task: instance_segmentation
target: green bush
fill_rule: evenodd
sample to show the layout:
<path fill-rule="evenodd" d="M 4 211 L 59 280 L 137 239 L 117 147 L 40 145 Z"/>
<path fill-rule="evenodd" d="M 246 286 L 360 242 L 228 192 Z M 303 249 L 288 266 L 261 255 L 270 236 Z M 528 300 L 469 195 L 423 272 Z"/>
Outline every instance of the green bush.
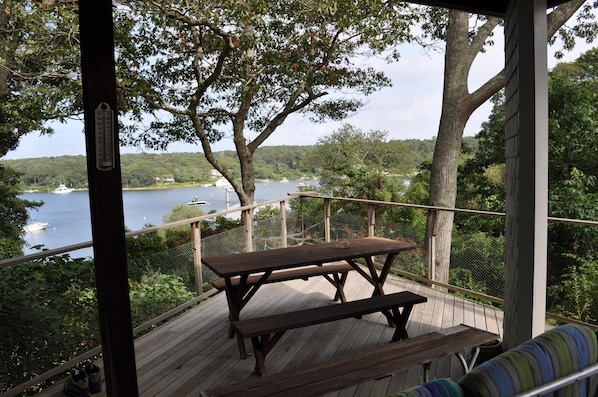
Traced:
<path fill-rule="evenodd" d="M 133 325 L 137 326 L 162 314 L 194 298 L 194 293 L 188 290 L 183 283 L 180 277 L 172 275 L 155 273 L 153 274 L 147 274 L 142 277 L 140 282 L 134 281 L 130 281 L 130 296 Z"/>
<path fill-rule="evenodd" d="M 564 255 L 577 262 L 570 267 L 568 272 L 561 277 L 561 281 L 549 287 L 548 290 L 549 311 L 578 320 L 591 323 L 595 323 L 598 318 L 598 261 L 589 259 L 576 257 L 570 254 Z"/>

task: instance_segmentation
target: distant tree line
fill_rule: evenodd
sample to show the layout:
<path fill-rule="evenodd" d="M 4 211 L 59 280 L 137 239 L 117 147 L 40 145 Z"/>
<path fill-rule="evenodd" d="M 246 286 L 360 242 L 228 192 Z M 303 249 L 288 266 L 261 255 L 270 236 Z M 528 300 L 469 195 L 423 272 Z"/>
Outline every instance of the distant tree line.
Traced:
<path fill-rule="evenodd" d="M 213 168 L 207 161 L 202 153 L 177 153 L 157 154 L 142 153 L 121 155 L 122 186 L 132 188 L 151 187 L 173 178 L 176 183 L 186 184 L 193 183 L 207 183 L 211 181 L 210 172 Z M 24 189 L 52 189 L 61 183 L 73 188 L 86 188 L 87 184 L 86 156 L 61 156 L 57 157 L 32 158 L 13 160 L 4 160 L 0 162 L 21 174 L 20 179 Z M 305 176 L 319 176 L 320 171 L 312 156 L 315 146 L 271 146 L 259 148 L 255 155 L 255 178 L 277 180 L 282 178 L 295 179 Z M 409 140 L 393 140 L 383 143 L 389 153 L 398 153 L 388 165 L 388 173 L 408 173 L 415 172 L 423 162 L 431 158 L 434 146 L 434 139 L 422 140 L 413 139 Z M 237 154 L 233 151 L 223 151 L 214 154 L 235 174 L 239 175 Z"/>

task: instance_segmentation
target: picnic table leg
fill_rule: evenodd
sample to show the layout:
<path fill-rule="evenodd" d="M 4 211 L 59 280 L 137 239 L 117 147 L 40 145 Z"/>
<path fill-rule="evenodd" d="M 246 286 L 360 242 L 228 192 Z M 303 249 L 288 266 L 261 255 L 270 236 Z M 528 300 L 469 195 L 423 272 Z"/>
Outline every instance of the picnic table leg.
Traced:
<path fill-rule="evenodd" d="M 391 268 L 393 262 L 397 255 L 398 254 L 388 254 L 385 260 L 383 267 L 379 272 L 374 263 L 372 257 L 364 257 L 370 271 L 371 277 L 371 282 L 374 287 L 374 291 L 372 296 L 380 295 L 384 295 L 383 287 Z"/>
<path fill-rule="evenodd" d="M 373 296 L 385 295 L 384 291 L 383 286 L 386 280 L 393 262 L 397 254 L 388 254 L 385 260 L 385 262 L 382 268 L 379 272 L 375 265 L 372 257 L 368 256 L 364 257 L 369 269 L 370 273 L 370 278 L 367 278 L 374 287 Z M 383 313 L 387 318 L 388 325 L 392 327 L 397 325 L 396 321 L 393 318 L 394 314 L 388 311 L 383 311 Z M 404 331 L 399 331 L 402 333 Z"/>
<path fill-rule="evenodd" d="M 246 285 L 247 275 L 241 278 L 238 287 L 233 286 L 230 277 L 226 277 L 225 280 L 226 294 L 229 311 L 229 338 L 232 339 L 235 335 L 234 329 L 232 327 L 232 322 L 239 320 L 240 316 L 240 312 L 243 305 L 243 296 L 244 294 L 243 290 Z"/>
<path fill-rule="evenodd" d="M 236 333 L 231 323 L 240 319 L 240 313 L 242 309 L 249 301 L 273 271 L 269 271 L 264 273 L 258 281 L 252 285 L 247 285 L 248 275 L 241 275 L 238 286 L 233 286 L 230 276 L 225 278 L 226 292 L 227 299 L 229 310 L 229 330 L 228 334 L 230 339 L 234 338 Z M 237 334 L 237 341 L 241 357 L 246 359 L 248 356 L 243 338 Z"/>
<path fill-rule="evenodd" d="M 243 286 L 246 285 L 247 276 L 241 278 L 238 288 L 233 286 L 230 277 L 225 277 L 226 293 L 227 301 L 229 309 L 229 328 L 228 335 L 229 339 L 234 338 L 236 334 L 231 322 L 239 320 L 242 304 L 244 292 L 243 291 Z M 237 342 L 241 358 L 247 358 L 247 354 L 243 338 L 239 335 L 236 335 L 237 339 Z"/>
<path fill-rule="evenodd" d="M 334 301 L 346 302 L 346 299 L 344 291 L 344 286 L 346 282 L 348 275 L 348 271 L 344 271 L 342 272 L 336 272 L 332 274 L 332 277 L 326 274 L 322 275 L 336 288 L 336 292 L 334 297 Z"/>
<path fill-rule="evenodd" d="M 348 272 L 344 270 L 344 272 L 334 274 L 334 278 L 337 284 L 337 292 L 335 295 L 335 301 L 339 300 L 344 303 L 346 299 L 344 291 L 344 287 L 348 276 Z"/>

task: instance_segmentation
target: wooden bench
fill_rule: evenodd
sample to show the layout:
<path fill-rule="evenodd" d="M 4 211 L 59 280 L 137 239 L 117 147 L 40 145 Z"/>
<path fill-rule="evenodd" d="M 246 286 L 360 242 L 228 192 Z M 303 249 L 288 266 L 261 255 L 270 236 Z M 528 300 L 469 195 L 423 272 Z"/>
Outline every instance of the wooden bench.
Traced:
<path fill-rule="evenodd" d="M 293 269 L 272 272 L 263 283 L 271 283 L 299 279 L 307 280 L 311 277 L 318 276 L 323 276 L 336 288 L 335 301 L 345 302 L 344 287 L 347 278 L 348 272 L 355 269 L 351 265 L 344 261 L 342 262 L 336 262 L 328 264 L 309 266 Z M 212 286 L 221 291 L 226 289 L 226 284 L 224 279 L 218 279 L 211 282 Z M 261 273 L 256 275 L 252 275 L 247 278 L 247 286 L 256 284 L 262 279 Z M 240 277 L 231 278 L 233 288 L 238 288 L 240 283 Z"/>
<path fill-rule="evenodd" d="M 204 397 L 213 397 L 244 396 L 259 397 L 263 396 L 298 397 L 318 396 L 372 380 L 383 378 L 421 364 L 424 369 L 424 380 L 428 380 L 426 373 L 430 363 L 440 358 L 453 354 L 458 354 L 464 363 L 462 352 L 477 347 L 497 339 L 499 335 L 462 325 L 418 336 L 379 347 L 358 352 L 347 356 L 335 358 L 324 362 L 312 364 L 308 367 L 293 369 L 261 377 L 254 377 L 239 383 L 216 386 L 200 394 Z M 471 365 L 467 364 L 465 372 L 469 371 Z"/>
<path fill-rule="evenodd" d="M 408 291 L 384 295 L 377 295 L 370 298 L 289 312 L 264 317 L 233 321 L 232 325 L 238 337 L 239 348 L 242 358 L 246 356 L 243 338 L 251 338 L 255 357 L 255 372 L 261 376 L 266 372 L 265 363 L 265 358 L 287 330 L 353 317 L 358 318 L 364 315 L 380 311 L 388 318 L 390 324 L 396 327 L 392 340 L 407 339 L 406 323 L 414 305 L 426 302 L 427 298 Z"/>

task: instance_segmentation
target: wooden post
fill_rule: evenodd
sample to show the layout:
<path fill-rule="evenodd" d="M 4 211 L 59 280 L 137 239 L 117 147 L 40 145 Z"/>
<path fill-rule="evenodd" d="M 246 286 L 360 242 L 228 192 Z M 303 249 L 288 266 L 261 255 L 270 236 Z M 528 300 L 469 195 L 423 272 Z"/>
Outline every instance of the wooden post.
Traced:
<path fill-rule="evenodd" d="M 203 293 L 203 276 L 201 258 L 201 237 L 200 222 L 196 222 L 191 224 L 191 241 L 193 254 L 195 277 L 196 291 L 198 297 Z"/>
<path fill-rule="evenodd" d="M 324 217 L 325 237 L 325 241 L 330 243 L 331 239 L 331 200 L 329 199 L 324 199 Z"/>
<path fill-rule="evenodd" d="M 246 252 L 254 252 L 253 243 L 253 221 L 252 210 L 242 210 L 242 217 L 244 225 L 244 229 L 246 242 Z"/>
<path fill-rule="evenodd" d="M 286 206 L 286 202 L 281 200 L 280 204 L 280 208 L 281 230 L 281 247 L 285 248 L 288 245 L 287 240 L 287 227 Z"/>
<path fill-rule="evenodd" d="M 435 248 L 437 228 L 437 210 L 428 210 L 428 217 L 427 226 L 429 230 L 425 233 L 430 237 L 427 243 L 428 251 L 427 253 L 428 257 L 428 279 L 433 281 L 436 279 L 435 274 L 435 265 L 436 261 L 435 252 Z"/>
<path fill-rule="evenodd" d="M 88 177 L 98 308 L 107 396 L 138 397 L 138 389 L 129 293 L 119 147 L 113 25 L 111 0 L 87 0 L 79 2 L 79 19 L 82 81 Z"/>
<path fill-rule="evenodd" d="M 368 236 L 372 237 L 373 236 L 375 235 L 375 227 L 376 219 L 375 221 L 376 215 L 375 208 L 373 204 L 368 204 L 367 206 L 368 228 Z"/>
<path fill-rule="evenodd" d="M 506 103 L 505 117 L 506 171 L 506 225 L 504 313 L 504 346 L 509 349 L 545 331 L 546 323 L 547 240 L 548 220 L 548 109 L 547 38 L 546 0 L 510 0 L 505 24 L 505 37 L 507 82 L 505 87 Z"/>

